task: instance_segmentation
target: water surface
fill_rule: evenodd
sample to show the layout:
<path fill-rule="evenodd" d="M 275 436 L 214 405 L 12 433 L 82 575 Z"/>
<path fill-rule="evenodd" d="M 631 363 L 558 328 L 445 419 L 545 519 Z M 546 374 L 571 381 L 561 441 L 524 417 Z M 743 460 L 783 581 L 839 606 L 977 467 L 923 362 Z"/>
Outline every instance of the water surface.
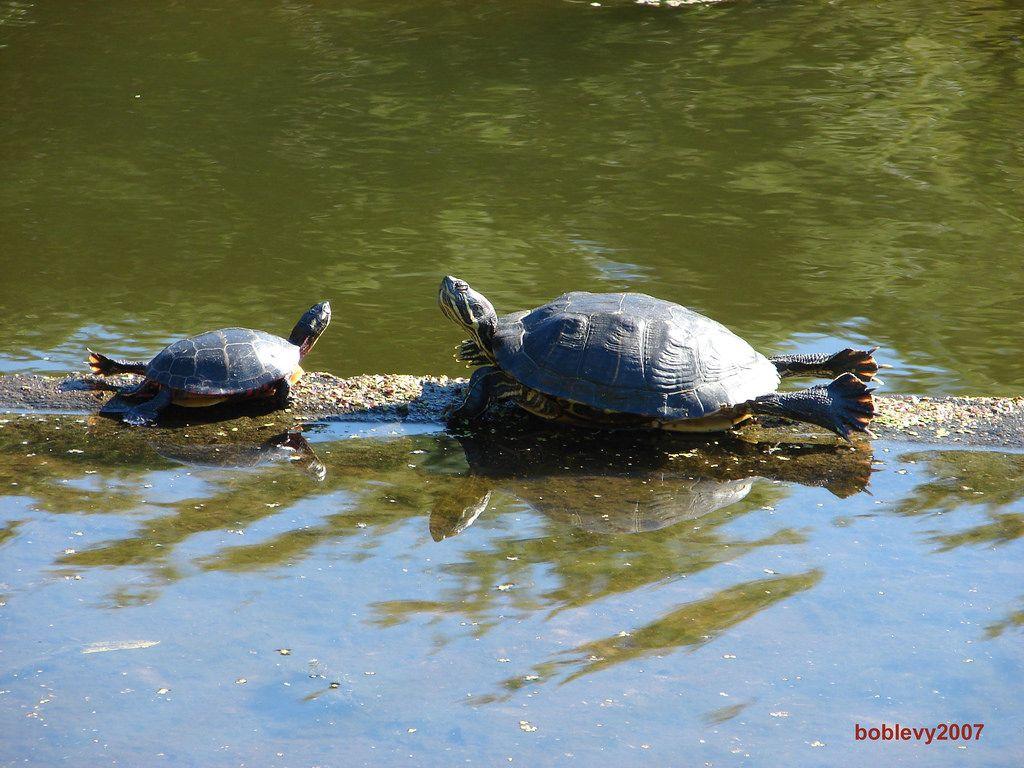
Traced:
<path fill-rule="evenodd" d="M 85 344 L 145 357 L 180 335 L 236 323 L 286 333 L 302 310 L 323 297 L 334 301 L 336 321 L 309 364 L 336 372 L 460 372 L 449 351 L 460 338 L 434 307 L 437 279 L 448 272 L 470 279 L 504 311 L 533 306 L 568 290 L 641 290 L 694 307 L 726 323 L 766 351 L 876 342 L 899 368 L 889 386 L 918 393 L 1018 394 L 1024 377 L 1019 309 L 1024 292 L 1024 131 L 1024 9 L 1016 2 L 744 2 L 677 9 L 566 2 L 356 2 L 337 6 L 291 2 L 231 2 L 144 7 L 136 3 L 56 4 L 3 3 L 0 15 L 0 233 L 0 300 L 0 371 L 78 369 Z"/>
<path fill-rule="evenodd" d="M 1014 766 L 1020 753 L 1021 611 L 1024 455 L 920 449 L 882 441 L 869 450 L 823 445 L 758 445 L 739 440 L 700 445 L 676 438 L 644 437 L 609 444 L 598 436 L 546 432 L 473 438 L 351 425 L 312 426 L 307 432 L 321 471 L 303 454 L 240 444 L 231 432 L 139 431 L 115 441 L 112 424 L 14 417 L 0 427 L 0 634 L 0 759 L 8 765 L 486 765 L 653 764 L 772 765 L 855 765 L 882 751 L 887 765 Z M 930 725 L 944 721 L 985 723 L 982 742 L 924 746 L 856 743 L 854 723 Z"/>
<path fill-rule="evenodd" d="M 368 372 L 465 373 L 449 356 L 460 335 L 435 308 L 438 277 L 451 272 L 474 282 L 503 312 L 535 305 L 569 289 L 645 291 L 712 315 L 767 352 L 880 343 L 890 391 L 1019 395 L 1024 379 L 1020 316 L 1024 243 L 1024 9 L 1017 1 L 743 2 L 669 10 L 620 2 L 412 2 L 29 3 L 4 1 L 0 16 L 0 372 L 81 370 L 85 346 L 145 358 L 178 336 L 234 324 L 286 333 L 308 305 L 329 298 L 336 318 L 307 365 L 343 375 Z M 0 428 L 0 763 L 7 765 L 342 766 L 413 765 L 1018 765 L 1021 752 L 1023 456 L 876 442 L 871 450 L 730 441 L 698 446 L 676 437 L 617 438 L 561 433 L 459 435 L 391 426 L 309 425 L 310 454 L 253 421 L 135 432 L 109 422 L 6 416 Z M 853 725 L 985 723 L 981 742 L 924 745 L 855 743 Z"/>

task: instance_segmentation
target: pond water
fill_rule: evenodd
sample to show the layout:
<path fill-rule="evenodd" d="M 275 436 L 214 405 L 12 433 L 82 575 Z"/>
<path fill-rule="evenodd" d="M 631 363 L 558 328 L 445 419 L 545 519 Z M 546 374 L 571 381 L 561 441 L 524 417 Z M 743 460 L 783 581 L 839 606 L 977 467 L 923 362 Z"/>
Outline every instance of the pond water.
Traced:
<path fill-rule="evenodd" d="M 1024 8 L 1016 1 L 768 1 L 676 9 L 560 1 L 347 2 L 341 5 L 280 2 L 37 4 L 6 0 L 0 4 L 0 225 L 4 279 L 0 283 L 0 371 L 80 369 L 84 345 L 145 357 L 181 334 L 236 324 L 286 333 L 304 309 L 323 297 L 333 300 L 336 320 L 309 365 L 344 375 L 367 372 L 458 373 L 449 351 L 459 337 L 435 308 L 436 286 L 445 272 L 471 280 L 504 312 L 536 305 L 567 290 L 641 290 L 693 307 L 729 325 L 766 351 L 829 348 L 838 343 L 878 343 L 898 369 L 887 381 L 896 391 L 1018 394 L 1024 377 L 1020 317 L 1024 231 Z"/>
<path fill-rule="evenodd" d="M 0 21 L 0 373 L 80 371 L 86 345 L 123 357 L 146 357 L 180 335 L 236 324 L 285 333 L 314 301 L 330 298 L 336 316 L 306 367 L 340 373 L 466 373 L 450 356 L 461 335 L 436 310 L 436 284 L 445 272 L 467 278 L 503 311 L 536 305 L 569 289 L 645 291 L 710 314 L 768 353 L 881 344 L 888 392 L 1020 395 L 1024 381 L 1020 310 L 1024 296 L 1024 8 L 1017 1 L 747 2 L 669 9 L 614 2 L 278 2 L 43 4 L 2 0 Z M 1024 622 L 1024 455 L 880 442 L 858 448 L 562 433 L 459 435 L 395 425 L 308 424 L 303 441 L 247 420 L 173 430 L 127 431 L 105 420 L 7 415 L 0 422 L 0 765 L 150 766 L 839 765 L 1018 766 L 1024 750 L 1021 635 Z M 857 743 L 854 728 L 948 722 L 985 724 L 977 742 Z"/>
<path fill-rule="evenodd" d="M 136 431 L 119 440 L 111 422 L 13 416 L 0 427 L 0 708 L 1 756 L 8 765 L 525 765 L 858 765 L 880 751 L 886 765 L 1015 765 L 1019 763 L 1024 487 L 1024 454 L 933 450 L 879 441 L 872 450 L 824 445 L 758 445 L 735 439 L 706 444 L 653 435 L 608 442 L 598 435 L 556 433 L 461 436 L 350 424 L 310 425 L 307 448 L 283 449 L 268 427 L 258 442 L 238 443 L 227 424 L 207 432 Z M 879 745 L 854 741 L 855 724 L 929 726 L 945 721 L 985 724 L 980 741 Z"/>

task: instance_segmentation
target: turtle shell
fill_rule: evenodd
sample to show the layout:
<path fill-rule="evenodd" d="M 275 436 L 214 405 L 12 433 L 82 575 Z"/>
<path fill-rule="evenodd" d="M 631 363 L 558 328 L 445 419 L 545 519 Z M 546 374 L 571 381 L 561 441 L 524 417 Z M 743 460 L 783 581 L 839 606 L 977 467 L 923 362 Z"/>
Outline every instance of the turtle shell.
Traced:
<path fill-rule="evenodd" d="M 264 387 L 291 374 L 299 364 L 300 352 L 299 347 L 282 338 L 262 331 L 240 328 L 226 328 L 182 339 L 169 345 L 150 362 L 146 374 L 148 378 L 173 389 L 204 395 L 224 395 L 239 394 Z"/>
<path fill-rule="evenodd" d="M 725 407 L 776 391 L 780 378 L 772 362 L 722 325 L 687 308 L 643 294 L 625 293 L 601 294 L 572 291 L 530 312 L 516 313 L 500 318 L 492 347 L 502 369 L 533 390 L 602 410 L 668 420 L 686 420 L 710 415 Z"/>

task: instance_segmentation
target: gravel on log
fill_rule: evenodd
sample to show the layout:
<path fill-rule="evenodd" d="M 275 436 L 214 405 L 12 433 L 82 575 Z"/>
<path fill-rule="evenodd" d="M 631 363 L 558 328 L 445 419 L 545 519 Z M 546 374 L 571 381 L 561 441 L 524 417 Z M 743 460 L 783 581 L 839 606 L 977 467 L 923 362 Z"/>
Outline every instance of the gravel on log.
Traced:
<path fill-rule="evenodd" d="M 397 374 L 365 375 L 343 378 L 326 373 L 310 372 L 293 389 L 293 405 L 285 412 L 274 412 L 259 404 L 242 407 L 221 406 L 198 409 L 176 409 L 169 423 L 228 418 L 240 410 L 260 409 L 260 418 L 274 418 L 284 423 L 299 420 L 327 419 L 388 422 L 443 423 L 445 410 L 461 397 L 467 380 L 436 376 L 417 376 Z M 877 414 L 871 429 L 879 438 L 918 443 L 1024 448 L 1024 397 L 1006 398 L 949 396 L 939 397 L 876 394 Z M 54 377 L 28 374 L 0 375 L 0 410 L 12 412 L 101 413 L 115 414 L 127 406 L 113 395 L 119 387 L 139 380 L 129 375 L 102 378 L 89 375 Z M 824 437 L 816 428 L 765 420 L 742 431 L 769 440 L 772 432 L 780 432 L 780 438 L 791 439 L 797 434 L 810 434 L 816 439 Z M 495 423 L 528 417 L 519 412 L 498 410 L 491 419 Z"/>

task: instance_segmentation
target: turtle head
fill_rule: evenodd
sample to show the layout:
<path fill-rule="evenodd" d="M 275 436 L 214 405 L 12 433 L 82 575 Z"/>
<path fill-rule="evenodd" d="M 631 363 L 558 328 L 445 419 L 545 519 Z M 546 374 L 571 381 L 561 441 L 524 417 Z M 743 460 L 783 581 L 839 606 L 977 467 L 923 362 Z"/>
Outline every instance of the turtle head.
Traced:
<path fill-rule="evenodd" d="M 481 294 L 470 287 L 464 280 L 451 276 L 446 276 L 441 283 L 438 295 L 438 305 L 444 315 L 473 335 L 475 339 L 482 349 L 489 350 L 497 321 L 497 314 L 492 304 Z"/>
<path fill-rule="evenodd" d="M 331 309 L 328 301 L 324 301 L 307 310 L 295 326 L 289 337 L 289 342 L 300 347 L 300 356 L 305 356 L 310 350 L 323 332 L 329 325 L 331 317 Z"/>

